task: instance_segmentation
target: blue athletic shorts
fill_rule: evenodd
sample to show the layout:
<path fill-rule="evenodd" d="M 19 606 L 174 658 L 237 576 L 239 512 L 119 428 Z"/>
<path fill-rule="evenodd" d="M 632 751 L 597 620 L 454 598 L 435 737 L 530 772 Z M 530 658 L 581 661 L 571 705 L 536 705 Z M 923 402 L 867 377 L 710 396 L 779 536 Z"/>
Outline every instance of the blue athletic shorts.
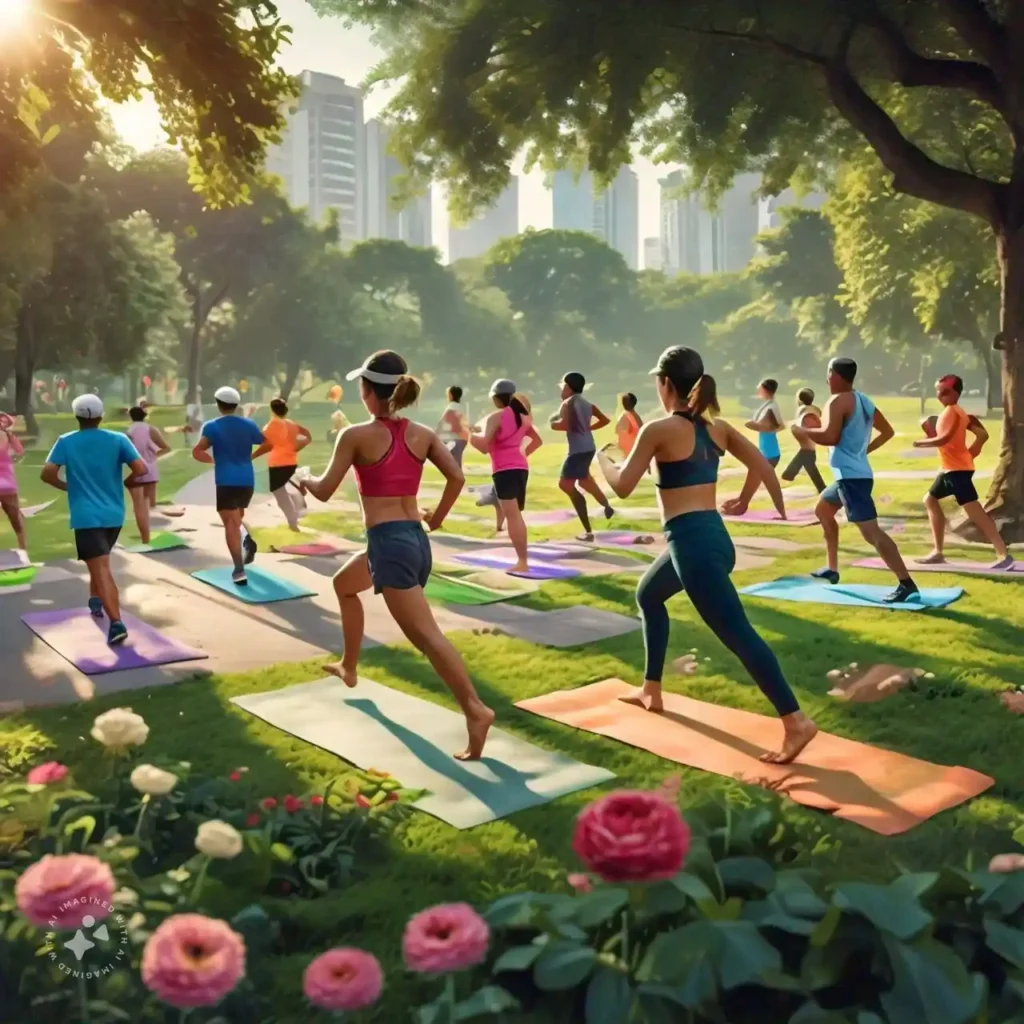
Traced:
<path fill-rule="evenodd" d="M 383 588 L 406 590 L 416 587 L 425 587 L 432 569 L 432 554 L 427 532 L 419 521 L 400 520 L 382 523 L 367 529 L 367 555 L 370 573 L 375 593 L 380 593 Z"/>
<path fill-rule="evenodd" d="M 873 479 L 844 479 L 833 482 L 820 494 L 820 499 L 836 507 L 842 506 L 846 511 L 849 522 L 854 523 L 867 522 L 877 519 L 877 511 L 872 497 Z"/>
<path fill-rule="evenodd" d="M 595 451 L 570 453 L 564 461 L 560 474 L 560 479 L 579 480 L 586 479 L 590 474 L 591 465 L 596 453 Z"/>

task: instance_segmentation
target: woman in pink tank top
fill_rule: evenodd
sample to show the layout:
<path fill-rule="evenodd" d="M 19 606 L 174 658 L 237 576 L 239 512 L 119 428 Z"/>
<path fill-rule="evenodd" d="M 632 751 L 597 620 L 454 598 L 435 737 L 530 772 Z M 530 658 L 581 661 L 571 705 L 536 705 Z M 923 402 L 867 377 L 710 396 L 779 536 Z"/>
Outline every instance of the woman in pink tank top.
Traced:
<path fill-rule="evenodd" d="M 137 526 L 142 544 L 149 544 L 151 539 L 150 513 L 156 506 L 159 476 L 158 457 L 171 449 L 159 430 L 146 422 L 147 409 L 136 405 L 128 411 L 132 423 L 127 432 L 128 436 L 146 465 L 147 471 L 143 476 L 131 480 L 128 485 Z"/>
<path fill-rule="evenodd" d="M 497 409 L 474 429 L 470 441 L 476 449 L 490 456 L 493 482 L 497 504 L 499 531 L 502 519 L 507 522 L 509 538 L 516 552 L 517 564 L 507 571 L 513 575 L 528 573 L 528 533 L 522 513 L 525 507 L 528 478 L 528 457 L 541 446 L 542 440 L 534 428 L 527 399 L 516 392 L 516 384 L 510 380 L 498 379 L 492 386 L 490 395 Z"/>
<path fill-rule="evenodd" d="M 14 460 L 24 454 L 23 446 L 14 432 L 14 419 L 6 413 L 0 413 L 0 506 L 6 515 L 15 534 L 18 548 L 23 551 L 27 549 L 24 517 L 21 511 L 14 466 Z"/>
<path fill-rule="evenodd" d="M 364 611 L 359 594 L 371 589 L 382 598 L 404 635 L 427 658 L 460 705 L 467 721 L 468 746 L 455 757 L 461 760 L 479 759 L 494 715 L 476 693 L 460 654 L 439 628 L 424 592 L 432 570 L 432 554 L 427 531 L 439 530 L 463 488 L 465 477 L 451 452 L 434 431 L 397 414 L 417 401 L 421 385 L 409 374 L 405 360 L 395 352 L 382 349 L 346 377 L 360 382 L 361 398 L 372 419 L 339 432 L 331 462 L 321 477 L 300 479 L 300 488 L 321 501 L 330 500 L 350 468 L 354 471 L 360 495 L 367 540 L 367 549 L 353 556 L 334 577 L 334 588 L 339 601 L 344 642 L 343 658 L 324 667 L 351 688 L 358 684 L 358 658 L 364 631 Z M 446 486 L 436 510 L 426 514 L 419 509 L 417 499 L 425 461 L 429 461 L 444 475 Z"/>

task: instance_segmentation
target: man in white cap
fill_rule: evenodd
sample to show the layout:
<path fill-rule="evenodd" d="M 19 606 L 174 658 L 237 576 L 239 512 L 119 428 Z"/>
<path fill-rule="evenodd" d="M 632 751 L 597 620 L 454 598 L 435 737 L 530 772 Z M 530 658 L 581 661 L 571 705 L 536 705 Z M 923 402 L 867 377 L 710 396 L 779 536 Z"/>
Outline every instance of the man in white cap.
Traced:
<path fill-rule="evenodd" d="M 254 495 L 255 477 L 252 461 L 253 448 L 263 444 L 266 440 L 254 421 L 237 414 L 241 396 L 235 388 L 226 386 L 218 389 L 214 395 L 220 416 L 204 424 L 200 438 L 193 450 L 195 460 L 215 465 L 216 508 L 224 525 L 226 542 L 234 565 L 232 581 L 242 587 L 248 582 L 244 566 L 252 562 L 257 551 L 257 545 L 243 526 L 244 513 Z"/>
<path fill-rule="evenodd" d="M 84 394 L 72 402 L 72 411 L 78 421 L 79 429 L 61 436 L 51 449 L 41 473 L 42 481 L 67 493 L 71 527 L 74 532 L 78 558 L 85 563 L 90 575 L 89 609 L 97 619 L 106 614 L 109 621 L 108 644 L 122 644 L 129 634 L 121 618 L 118 589 L 110 570 L 109 555 L 118 539 L 125 517 L 123 465 L 132 470 L 127 482 L 146 475 L 147 466 L 126 434 L 102 429 L 103 403 L 97 395 Z"/>

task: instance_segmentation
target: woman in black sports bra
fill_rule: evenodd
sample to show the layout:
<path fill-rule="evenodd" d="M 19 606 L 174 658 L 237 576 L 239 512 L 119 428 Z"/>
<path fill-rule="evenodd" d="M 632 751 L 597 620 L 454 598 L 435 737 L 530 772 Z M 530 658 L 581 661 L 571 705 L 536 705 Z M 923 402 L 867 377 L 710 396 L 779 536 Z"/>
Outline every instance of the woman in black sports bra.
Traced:
<path fill-rule="evenodd" d="M 737 657 L 779 714 L 785 731 L 781 748 L 762 755 L 762 760 L 780 764 L 793 760 L 816 735 L 816 726 L 802 711 L 771 649 L 750 624 L 729 575 L 735 564 L 735 550 L 715 502 L 719 459 L 727 450 L 747 467 L 748 475 L 739 499 L 748 501 L 763 482 L 781 516 L 785 518 L 783 496 L 774 470 L 759 450 L 724 420 L 707 418 L 718 411 L 714 381 L 705 374 L 700 354 L 686 347 L 671 347 L 662 354 L 654 370 L 659 398 L 669 417 L 645 423 L 627 460 L 616 467 L 602 450 L 598 460 L 610 487 L 622 499 L 630 495 L 653 462 L 668 549 L 649 568 L 638 585 L 637 600 L 643 625 L 646 659 L 644 686 L 623 700 L 659 713 L 662 709 L 662 676 L 670 634 L 666 601 L 685 590 L 702 619 Z"/>

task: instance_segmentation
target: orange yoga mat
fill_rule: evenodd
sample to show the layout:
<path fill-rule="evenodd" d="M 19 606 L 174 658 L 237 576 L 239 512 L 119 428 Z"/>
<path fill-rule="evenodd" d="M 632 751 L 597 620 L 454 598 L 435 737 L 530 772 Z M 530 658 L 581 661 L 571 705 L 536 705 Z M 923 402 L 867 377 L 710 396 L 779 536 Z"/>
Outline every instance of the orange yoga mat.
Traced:
<path fill-rule="evenodd" d="M 619 679 L 611 679 L 575 689 L 559 691 L 516 703 L 517 707 L 558 722 L 621 741 L 683 765 L 766 787 L 804 805 L 856 823 L 885 836 L 904 833 L 934 815 L 976 797 L 993 785 L 994 779 L 964 767 L 947 767 L 821 732 L 793 765 L 773 765 L 759 762 L 759 756 L 779 743 L 782 729 L 777 719 L 665 692 L 665 712 L 659 716 L 617 700 L 633 688 Z"/>

